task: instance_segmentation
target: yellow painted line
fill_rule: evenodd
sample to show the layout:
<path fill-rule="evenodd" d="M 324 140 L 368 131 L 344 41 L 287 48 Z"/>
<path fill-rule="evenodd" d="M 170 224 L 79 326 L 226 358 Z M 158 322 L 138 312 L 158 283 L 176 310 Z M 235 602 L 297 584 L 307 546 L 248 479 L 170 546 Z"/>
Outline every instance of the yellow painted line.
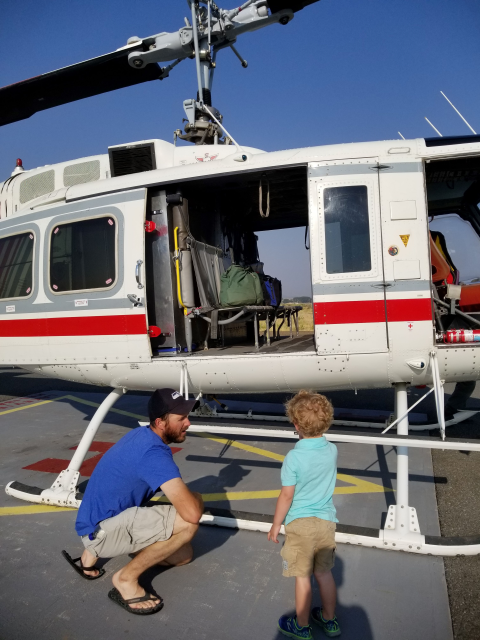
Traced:
<path fill-rule="evenodd" d="M 209 493 L 201 494 L 204 502 L 229 501 L 264 499 L 270 499 L 277 498 L 280 494 L 280 489 L 274 490 L 252 491 L 232 491 L 217 493 Z M 337 479 L 350 483 L 354 482 L 356 483 L 346 487 L 335 487 L 334 495 L 362 493 L 371 493 L 389 491 L 393 491 L 390 489 L 386 489 L 382 486 L 355 478 L 344 474 L 338 474 Z M 165 496 L 153 497 L 152 501 L 164 503 L 170 502 Z"/>
<path fill-rule="evenodd" d="M 334 494 L 345 494 L 368 493 L 381 493 L 394 491 L 392 489 L 384 487 L 384 486 L 346 474 L 337 474 L 337 479 L 350 484 L 350 486 L 344 487 L 345 486 L 335 488 Z"/>
<path fill-rule="evenodd" d="M 215 493 L 206 493 L 202 494 L 203 502 L 234 501 L 245 500 L 268 499 L 273 499 L 278 498 L 280 492 L 279 488 L 274 490 L 248 491 L 231 491 Z M 350 486 L 335 487 L 334 494 L 338 495 L 345 494 L 368 493 L 379 493 L 392 490 L 368 481 L 362 480 L 346 474 L 338 474 L 337 477 L 341 481 L 350 483 Z M 0 507 L 0 516 L 23 515 L 56 512 L 72 511 L 76 509 L 43 505 L 27 505 L 29 506 L 9 507 Z M 164 496 L 153 497 L 151 501 L 163 503 L 169 503 L 168 499 Z"/>
<path fill-rule="evenodd" d="M 60 396 L 62 397 L 55 398 L 51 400 L 47 400 L 36 403 L 29 404 L 0 412 L 0 415 L 5 415 L 14 412 L 22 410 L 40 406 L 49 403 L 65 398 L 69 397 L 67 396 Z"/>
<path fill-rule="evenodd" d="M 209 493 L 201 494 L 204 502 L 208 502 L 223 501 L 227 500 L 231 501 L 242 500 L 277 498 L 280 494 L 280 490 L 255 491 L 243 491 L 233 492 Z M 161 496 L 152 498 L 152 501 L 164 503 L 170 502 L 166 496 Z"/>
<path fill-rule="evenodd" d="M 36 407 L 61 400 L 69 400 L 97 408 L 101 405 L 100 404 L 81 398 L 71 395 L 63 395 L 65 396 L 60 396 L 53 399 L 30 404 L 0 412 L 0 416 L 3 415 L 22 410 Z M 111 408 L 109 411 L 122 415 L 144 421 L 148 421 L 148 418 L 142 415 L 136 414 L 115 408 Z"/>
<path fill-rule="evenodd" d="M 337 479 L 350 485 L 335 488 L 334 494 L 380 493 L 392 490 L 383 486 L 345 474 L 337 474 Z M 202 494 L 203 500 L 209 502 L 229 500 L 233 501 L 242 500 L 278 498 L 280 489 L 261 491 L 245 491 Z M 201 437 L 226 445 L 282 462 L 286 456 L 280 454 L 232 440 L 222 438 L 206 433 L 196 433 L 191 435 Z M 73 511 L 69 508 L 41 505 L 30 505 L 17 507 L 0 507 L 0 516 L 34 514 L 56 512 Z M 49 400 L 14 408 L 0 413 L 2 415 L 21 410 L 35 407 L 60 400 L 69 400 L 97 408 L 101 405 L 97 403 L 70 395 L 66 395 Z M 113 408 L 109 411 L 144 421 L 148 419 L 144 416 Z M 169 502 L 165 496 L 151 499 L 160 502 Z"/>
<path fill-rule="evenodd" d="M 143 421 L 150 421 L 147 417 L 122 410 L 114 408 L 110 408 L 108 412 L 112 412 L 130 417 Z M 67 399 L 83 404 L 93 407 L 98 408 L 100 404 L 70 395 L 62 396 L 62 399 Z"/>
<path fill-rule="evenodd" d="M 194 435 L 198 436 L 247 451 L 253 453 L 282 462 L 286 456 L 276 453 L 263 449 L 255 447 L 242 443 L 217 437 L 207 433 L 195 433 Z"/>
<path fill-rule="evenodd" d="M 344 487 L 336 487 L 334 492 L 336 495 L 343 494 L 368 493 L 380 493 L 387 492 L 392 490 L 381 485 L 346 474 L 337 474 L 337 479 L 350 484 L 352 486 Z M 196 433 L 195 435 L 253 453 L 282 462 L 286 456 L 231 440 L 220 438 L 207 433 Z M 249 492 L 252 493 L 263 493 L 261 492 Z"/>
<path fill-rule="evenodd" d="M 70 509 L 72 508 L 50 506 L 44 505 L 28 505 L 30 506 L 8 507 L 0 507 L 0 516 L 21 515 L 35 514 L 53 512 L 57 512 L 72 511 L 77 509 Z"/>

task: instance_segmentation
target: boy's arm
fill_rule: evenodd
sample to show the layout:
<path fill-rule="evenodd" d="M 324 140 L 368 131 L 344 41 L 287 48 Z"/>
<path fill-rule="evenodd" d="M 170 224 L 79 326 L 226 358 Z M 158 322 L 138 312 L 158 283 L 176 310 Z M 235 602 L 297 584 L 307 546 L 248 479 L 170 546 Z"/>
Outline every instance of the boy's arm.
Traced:
<path fill-rule="evenodd" d="M 292 503 L 295 490 L 295 485 L 283 486 L 277 501 L 273 523 L 269 533 L 268 534 L 268 540 L 277 543 L 279 542 L 277 538 L 278 534 Z"/>

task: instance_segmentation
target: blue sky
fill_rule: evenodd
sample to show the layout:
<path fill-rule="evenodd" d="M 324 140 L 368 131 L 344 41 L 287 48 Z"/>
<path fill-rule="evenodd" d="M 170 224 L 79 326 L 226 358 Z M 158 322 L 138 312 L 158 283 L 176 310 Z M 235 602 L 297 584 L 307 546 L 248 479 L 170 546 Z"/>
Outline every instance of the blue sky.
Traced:
<path fill-rule="evenodd" d="M 240 37 L 237 47 L 250 64 L 245 71 L 229 49 L 220 53 L 213 90 L 214 104 L 225 115 L 225 125 L 240 143 L 269 150 L 346 142 L 397 138 L 399 130 L 406 138 L 435 135 L 424 119 L 426 115 L 445 136 L 470 132 L 439 93 L 442 89 L 476 130 L 480 132 L 480 8 L 478 0 L 322 0 L 298 13 L 288 26 L 277 25 Z M 24 0 L 20 3 L 3 3 L 0 24 L 0 87 L 122 47 L 131 35 L 145 36 L 179 29 L 188 10 L 186 0 L 68 0 Z M 29 119 L 0 129 L 0 182 L 10 174 L 19 156 L 28 168 L 105 152 L 110 145 L 157 137 L 172 141 L 173 130 L 181 126 L 183 99 L 196 96 L 195 63 L 189 59 L 178 66 L 167 80 L 106 94 L 37 114 Z M 284 252 L 303 249 L 303 230 L 295 234 L 279 232 L 271 241 L 260 240 L 268 272 L 284 280 L 286 295 L 309 295 L 307 251 L 285 266 Z M 218 4 L 232 9 L 236 2 L 223 0 Z"/>

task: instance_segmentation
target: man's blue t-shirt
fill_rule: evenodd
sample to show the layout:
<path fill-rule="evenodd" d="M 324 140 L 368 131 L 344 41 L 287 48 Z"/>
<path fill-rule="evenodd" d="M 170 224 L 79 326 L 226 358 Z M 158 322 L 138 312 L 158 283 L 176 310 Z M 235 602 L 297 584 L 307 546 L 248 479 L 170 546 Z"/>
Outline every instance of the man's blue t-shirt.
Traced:
<path fill-rule="evenodd" d="M 335 487 L 337 467 L 337 447 L 324 437 L 300 439 L 292 450 L 285 457 L 281 471 L 281 478 L 282 486 L 290 486 L 295 485 L 293 500 L 285 519 L 285 525 L 298 518 L 315 517 L 326 520 L 337 522 L 336 513 L 332 498 Z"/>
<path fill-rule="evenodd" d="M 78 513 L 75 527 L 78 535 L 87 535 L 93 532 L 102 520 L 113 517 L 131 507 L 140 506 L 150 499 L 162 484 L 172 479 L 181 477 L 178 467 L 173 460 L 172 451 L 148 426 L 134 429 L 123 437 L 101 458 L 90 479 Z"/>

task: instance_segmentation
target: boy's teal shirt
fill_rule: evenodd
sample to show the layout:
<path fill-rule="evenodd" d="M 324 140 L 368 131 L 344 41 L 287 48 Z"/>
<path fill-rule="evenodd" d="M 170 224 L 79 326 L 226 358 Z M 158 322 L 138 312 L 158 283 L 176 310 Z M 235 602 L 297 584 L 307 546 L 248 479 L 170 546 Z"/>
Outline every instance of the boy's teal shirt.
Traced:
<path fill-rule="evenodd" d="M 281 478 L 282 486 L 290 486 L 295 485 L 294 497 L 290 508 L 285 519 L 285 525 L 298 518 L 315 517 L 334 522 L 338 522 L 332 498 L 335 486 L 337 467 L 337 447 L 322 436 L 321 438 L 307 438 L 299 440 L 293 449 L 286 456 L 281 469 Z"/>

